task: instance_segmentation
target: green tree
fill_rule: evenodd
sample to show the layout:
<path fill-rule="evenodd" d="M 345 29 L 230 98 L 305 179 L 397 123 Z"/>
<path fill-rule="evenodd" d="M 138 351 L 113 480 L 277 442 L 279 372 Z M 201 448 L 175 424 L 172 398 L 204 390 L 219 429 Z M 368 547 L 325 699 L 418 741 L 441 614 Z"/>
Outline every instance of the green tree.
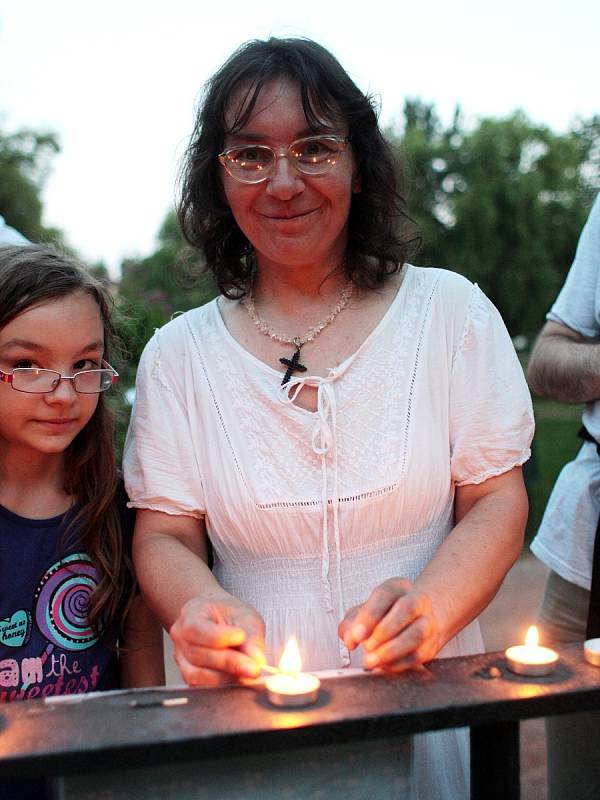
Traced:
<path fill-rule="evenodd" d="M 443 176 L 439 172 L 444 166 L 444 130 L 433 106 L 416 99 L 406 101 L 404 109 L 405 126 L 402 137 L 391 135 L 398 163 L 406 174 L 406 191 L 409 208 L 423 235 L 423 246 L 420 256 L 423 263 L 436 264 L 440 265 L 446 263 L 447 256 L 443 250 L 446 227 L 444 220 L 445 194 L 442 189 Z"/>
<path fill-rule="evenodd" d="M 55 229 L 45 227 L 42 223 L 42 208 L 41 191 L 48 175 L 52 158 L 59 152 L 59 144 L 55 134 L 47 132 L 39 132 L 25 128 L 11 134 L 0 132 L 0 213 L 8 224 L 16 229 L 31 241 L 52 241 L 58 243 L 62 243 L 62 234 Z"/>
<path fill-rule="evenodd" d="M 545 313 L 559 290 L 572 259 L 577 239 L 600 181 L 600 117 L 578 123 L 565 134 L 555 134 L 544 126 L 536 126 L 520 111 L 505 119 L 484 119 L 467 129 L 458 109 L 450 126 L 444 130 L 433 108 L 416 100 L 405 104 L 405 130 L 395 144 L 408 170 L 410 209 L 424 232 L 425 244 L 419 262 L 451 266 L 479 284 L 500 310 L 511 333 L 533 335 L 542 325 Z"/>
<path fill-rule="evenodd" d="M 174 314 L 202 305 L 217 294 L 212 275 L 205 274 L 182 238 L 174 213 L 170 212 L 165 218 L 158 235 L 158 246 L 155 252 L 143 259 L 129 259 L 123 262 L 121 269 L 122 276 L 119 287 L 119 301 L 122 319 L 121 332 L 131 355 L 130 366 L 125 377 L 129 384 L 133 384 L 133 375 L 143 348 L 155 329 L 166 323 Z"/>

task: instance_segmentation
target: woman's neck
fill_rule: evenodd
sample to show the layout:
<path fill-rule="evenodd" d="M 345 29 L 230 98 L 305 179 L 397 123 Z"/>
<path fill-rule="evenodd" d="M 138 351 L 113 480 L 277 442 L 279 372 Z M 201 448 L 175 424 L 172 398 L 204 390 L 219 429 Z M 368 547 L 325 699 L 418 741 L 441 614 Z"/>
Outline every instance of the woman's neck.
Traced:
<path fill-rule="evenodd" d="M 328 303 L 334 301 L 348 282 L 348 278 L 343 268 L 325 271 L 281 270 L 262 269 L 258 267 L 252 288 L 252 294 L 257 302 L 278 308 L 283 313 L 296 311 L 299 305 Z"/>

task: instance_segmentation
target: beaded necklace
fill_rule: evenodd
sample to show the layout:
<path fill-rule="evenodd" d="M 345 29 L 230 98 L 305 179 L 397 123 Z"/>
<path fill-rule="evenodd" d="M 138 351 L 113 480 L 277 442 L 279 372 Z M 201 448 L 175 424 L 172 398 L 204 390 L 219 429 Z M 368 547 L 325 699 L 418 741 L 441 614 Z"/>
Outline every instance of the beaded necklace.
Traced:
<path fill-rule="evenodd" d="M 251 289 L 240 301 L 245 308 L 249 316 L 260 332 L 281 343 L 294 345 L 295 351 L 291 358 L 283 357 L 278 360 L 287 368 L 281 385 L 287 384 L 294 372 L 303 372 L 307 370 L 306 366 L 300 363 L 300 350 L 306 343 L 314 340 L 339 314 L 347 305 L 354 288 L 353 282 L 349 281 L 342 290 L 336 304 L 326 317 L 310 328 L 301 336 L 286 336 L 278 333 L 257 313 Z"/>

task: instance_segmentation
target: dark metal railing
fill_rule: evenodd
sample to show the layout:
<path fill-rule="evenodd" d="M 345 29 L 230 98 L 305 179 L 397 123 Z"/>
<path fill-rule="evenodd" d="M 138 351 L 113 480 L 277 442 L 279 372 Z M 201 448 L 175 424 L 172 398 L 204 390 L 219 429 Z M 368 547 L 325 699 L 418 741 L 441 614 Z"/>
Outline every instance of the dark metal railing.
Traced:
<path fill-rule="evenodd" d="M 559 647 L 560 661 L 554 674 L 543 678 L 524 678 L 508 672 L 502 653 L 488 653 L 470 657 L 437 660 L 423 668 L 396 677 L 375 673 L 323 680 L 320 700 L 311 707 L 286 711 L 268 706 L 261 687 L 244 687 L 123 692 L 89 698 L 79 703 L 14 702 L 0 707 L 0 776 L 85 776 L 97 784 L 100 774 L 114 771 L 143 777 L 144 769 L 194 764 L 198 775 L 202 773 L 202 763 L 217 759 L 223 770 L 227 770 L 227 760 L 260 755 L 264 770 L 265 754 L 274 761 L 293 751 L 317 752 L 322 748 L 377 744 L 420 732 L 468 726 L 471 733 L 471 797 L 475 800 L 517 800 L 519 796 L 519 724 L 521 720 L 600 708 L 600 669 L 585 662 L 581 644 Z M 166 708 L 157 701 L 183 695 L 189 699 L 185 705 Z M 373 796 L 356 793 L 352 797 Z"/>

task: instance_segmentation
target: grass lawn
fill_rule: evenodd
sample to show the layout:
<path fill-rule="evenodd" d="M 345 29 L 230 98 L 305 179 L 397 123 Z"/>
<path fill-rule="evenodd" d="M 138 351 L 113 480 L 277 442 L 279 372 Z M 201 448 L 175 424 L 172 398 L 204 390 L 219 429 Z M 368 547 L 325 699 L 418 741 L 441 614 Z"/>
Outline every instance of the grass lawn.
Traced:
<path fill-rule="evenodd" d="M 533 538 L 541 520 L 549 494 L 562 467 L 575 456 L 582 442 L 576 435 L 581 423 L 580 419 L 582 407 L 578 405 L 567 405 L 550 400 L 535 398 L 534 403 L 536 422 L 536 431 L 532 451 L 533 455 L 524 470 L 530 501 L 530 513 L 526 535 L 528 543 Z"/>

